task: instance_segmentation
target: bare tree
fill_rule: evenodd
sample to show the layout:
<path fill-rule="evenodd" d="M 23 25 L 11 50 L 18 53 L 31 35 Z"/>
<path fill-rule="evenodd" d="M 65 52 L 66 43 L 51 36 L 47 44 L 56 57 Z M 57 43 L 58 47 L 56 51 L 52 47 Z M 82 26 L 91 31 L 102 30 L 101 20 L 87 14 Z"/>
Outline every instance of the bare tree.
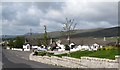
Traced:
<path fill-rule="evenodd" d="M 78 23 L 74 23 L 74 19 L 69 19 L 69 21 L 66 17 L 66 21 L 63 25 L 63 31 L 62 32 L 67 35 L 67 39 L 69 44 L 70 44 L 70 36 L 74 31 L 77 24 Z"/>

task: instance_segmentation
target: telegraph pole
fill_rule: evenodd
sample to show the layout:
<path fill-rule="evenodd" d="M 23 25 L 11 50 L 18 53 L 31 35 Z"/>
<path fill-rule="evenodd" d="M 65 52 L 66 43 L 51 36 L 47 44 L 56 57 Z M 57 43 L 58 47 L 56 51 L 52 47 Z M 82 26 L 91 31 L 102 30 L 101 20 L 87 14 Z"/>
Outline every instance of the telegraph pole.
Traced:
<path fill-rule="evenodd" d="M 46 35 L 47 35 L 46 26 L 45 24 L 44 26 L 44 30 Z"/>
<path fill-rule="evenodd" d="M 47 33 L 47 29 L 45 24 L 44 26 L 44 30 L 45 34 L 44 35 L 45 44 L 47 47 L 47 37 L 48 39 Z"/>
<path fill-rule="evenodd" d="M 32 29 L 30 27 L 30 37 L 32 34 Z"/>

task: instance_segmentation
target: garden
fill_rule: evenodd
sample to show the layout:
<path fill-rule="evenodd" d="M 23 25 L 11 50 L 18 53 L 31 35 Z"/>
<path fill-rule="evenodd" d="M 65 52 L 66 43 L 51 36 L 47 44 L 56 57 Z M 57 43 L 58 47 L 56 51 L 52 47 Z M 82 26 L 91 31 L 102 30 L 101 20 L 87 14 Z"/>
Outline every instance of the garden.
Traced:
<path fill-rule="evenodd" d="M 72 52 L 68 54 L 69 53 L 58 55 L 54 55 L 60 57 L 65 56 L 69 56 L 75 58 L 79 58 L 83 56 L 95 57 L 100 58 L 112 59 L 116 59 L 115 58 L 116 55 L 120 55 L 120 48 L 119 48 L 112 46 L 106 46 L 106 47 L 99 49 L 96 51 L 80 51 Z"/>
<path fill-rule="evenodd" d="M 115 59 L 116 54 L 117 55 L 120 55 L 120 48 L 112 46 L 106 46 L 106 47 L 98 49 L 97 51 L 86 51 L 88 50 L 84 51 L 81 51 L 81 50 L 74 52 L 67 53 L 58 55 L 54 55 L 54 53 L 50 53 L 46 51 L 38 52 L 37 53 L 38 56 L 45 56 L 43 55 L 52 56 L 59 56 L 57 57 L 67 56 L 75 58 L 79 58 L 85 56 L 93 57 L 102 58 L 111 59 Z"/>

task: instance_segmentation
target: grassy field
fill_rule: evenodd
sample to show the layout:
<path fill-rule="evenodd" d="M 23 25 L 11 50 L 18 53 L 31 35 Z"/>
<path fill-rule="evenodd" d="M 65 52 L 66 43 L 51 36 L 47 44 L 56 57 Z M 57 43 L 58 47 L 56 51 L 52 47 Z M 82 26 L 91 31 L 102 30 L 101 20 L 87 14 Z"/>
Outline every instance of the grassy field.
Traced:
<path fill-rule="evenodd" d="M 101 58 L 114 59 L 115 59 L 116 54 L 117 55 L 120 55 L 120 48 L 119 50 L 117 49 L 113 49 L 111 50 L 105 50 L 91 51 L 78 51 L 70 53 L 69 56 L 75 58 L 79 58 L 83 56 L 96 57 Z M 60 57 L 64 56 L 68 56 L 68 54 L 63 54 L 59 55 L 54 55 Z"/>

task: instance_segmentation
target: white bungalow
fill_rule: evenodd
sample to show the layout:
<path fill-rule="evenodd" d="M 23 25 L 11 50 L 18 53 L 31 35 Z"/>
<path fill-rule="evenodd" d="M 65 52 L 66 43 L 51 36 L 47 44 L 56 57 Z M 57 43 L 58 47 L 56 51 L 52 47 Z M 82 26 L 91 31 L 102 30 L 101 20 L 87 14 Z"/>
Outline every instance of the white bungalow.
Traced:
<path fill-rule="evenodd" d="M 76 49 L 79 50 L 84 50 L 82 51 L 86 50 L 90 50 L 90 46 L 86 45 L 81 46 L 80 44 L 79 47 L 78 45 Z"/>
<path fill-rule="evenodd" d="M 80 46 L 82 45 L 77 46 L 76 50 L 75 48 L 74 51 L 81 50 L 83 51 L 86 50 L 90 51 L 94 50 L 98 50 L 98 48 L 102 48 L 102 46 L 101 46 L 96 43 L 94 43 L 94 44 L 90 46 L 86 45 Z"/>
<path fill-rule="evenodd" d="M 94 43 L 90 48 L 93 50 L 98 50 L 98 48 L 102 48 L 102 46 L 101 46 L 96 43 Z"/>
<path fill-rule="evenodd" d="M 75 48 L 75 44 L 74 43 L 70 43 L 69 47 L 72 49 Z"/>
<path fill-rule="evenodd" d="M 65 46 L 63 44 L 59 44 L 62 42 L 57 42 L 57 47 L 55 48 L 58 48 L 58 51 L 65 51 Z"/>
<path fill-rule="evenodd" d="M 32 49 L 37 49 L 39 47 L 37 46 L 32 46 Z"/>
<path fill-rule="evenodd" d="M 23 47 L 23 51 L 30 51 L 30 45 L 28 44 L 24 44 Z"/>

